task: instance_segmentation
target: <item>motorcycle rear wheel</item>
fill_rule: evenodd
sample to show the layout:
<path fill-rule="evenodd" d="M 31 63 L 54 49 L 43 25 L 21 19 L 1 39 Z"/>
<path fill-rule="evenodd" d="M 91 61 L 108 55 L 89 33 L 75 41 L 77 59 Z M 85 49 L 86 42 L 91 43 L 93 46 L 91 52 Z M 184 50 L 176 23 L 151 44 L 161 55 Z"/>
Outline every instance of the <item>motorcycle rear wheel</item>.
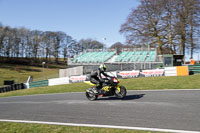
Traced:
<path fill-rule="evenodd" d="M 115 90 L 115 95 L 118 99 L 119 98 L 123 99 L 126 95 L 127 92 L 125 87 L 124 86 L 120 86 L 120 93 L 118 89 Z"/>
<path fill-rule="evenodd" d="M 92 101 L 96 100 L 98 96 L 93 93 L 87 92 L 86 91 L 86 96 L 88 99 L 88 100 Z"/>

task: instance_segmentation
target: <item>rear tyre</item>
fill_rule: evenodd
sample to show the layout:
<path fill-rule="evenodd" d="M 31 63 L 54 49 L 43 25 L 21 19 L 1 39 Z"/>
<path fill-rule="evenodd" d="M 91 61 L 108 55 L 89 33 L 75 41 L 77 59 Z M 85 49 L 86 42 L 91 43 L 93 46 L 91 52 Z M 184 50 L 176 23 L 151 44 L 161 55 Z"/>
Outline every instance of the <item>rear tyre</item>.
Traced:
<path fill-rule="evenodd" d="M 125 87 L 124 86 L 120 86 L 120 92 L 116 87 L 115 92 L 115 96 L 122 99 L 125 97 L 127 92 Z"/>
<path fill-rule="evenodd" d="M 95 93 L 86 92 L 86 97 L 91 101 L 93 101 L 97 99 L 97 95 L 93 94 Z"/>

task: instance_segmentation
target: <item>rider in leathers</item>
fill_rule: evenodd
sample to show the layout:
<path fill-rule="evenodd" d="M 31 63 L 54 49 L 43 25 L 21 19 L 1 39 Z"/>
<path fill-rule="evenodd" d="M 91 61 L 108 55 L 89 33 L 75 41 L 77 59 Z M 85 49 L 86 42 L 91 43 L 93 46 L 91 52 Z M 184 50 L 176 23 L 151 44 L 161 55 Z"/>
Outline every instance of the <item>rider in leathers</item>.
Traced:
<path fill-rule="evenodd" d="M 98 92 L 102 87 L 102 83 L 103 85 L 104 79 L 102 77 L 103 74 L 105 77 L 111 77 L 105 73 L 106 69 L 106 65 L 102 64 L 103 65 L 100 65 L 99 69 L 96 71 L 91 73 L 90 78 L 90 82 L 97 85 L 96 86 L 95 88 L 97 88 L 93 91 L 96 93 L 98 93 Z"/>

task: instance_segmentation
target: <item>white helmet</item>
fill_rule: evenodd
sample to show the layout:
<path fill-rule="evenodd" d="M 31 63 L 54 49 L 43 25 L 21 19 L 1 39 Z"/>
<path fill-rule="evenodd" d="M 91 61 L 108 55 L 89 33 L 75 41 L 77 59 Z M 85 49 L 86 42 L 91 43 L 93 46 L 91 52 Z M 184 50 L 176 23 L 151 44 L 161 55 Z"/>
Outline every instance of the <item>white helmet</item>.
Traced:
<path fill-rule="evenodd" d="M 107 67 L 106 66 L 105 64 L 101 64 L 99 67 L 99 69 L 101 72 L 105 72 Z"/>

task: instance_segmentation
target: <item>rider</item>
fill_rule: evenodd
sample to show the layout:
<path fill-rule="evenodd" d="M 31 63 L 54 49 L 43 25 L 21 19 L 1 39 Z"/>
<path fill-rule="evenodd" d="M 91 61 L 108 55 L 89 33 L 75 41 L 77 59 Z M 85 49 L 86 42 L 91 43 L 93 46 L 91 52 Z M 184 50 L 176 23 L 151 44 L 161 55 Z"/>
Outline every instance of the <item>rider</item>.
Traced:
<path fill-rule="evenodd" d="M 93 91 L 96 93 L 98 93 L 98 91 L 102 88 L 102 84 L 104 81 L 104 79 L 102 77 L 103 74 L 105 77 L 111 77 L 105 73 L 106 69 L 106 65 L 105 64 L 101 64 L 98 69 L 97 71 L 91 73 L 90 78 L 90 82 L 97 85 L 96 86 L 95 88 L 97 88 Z"/>

